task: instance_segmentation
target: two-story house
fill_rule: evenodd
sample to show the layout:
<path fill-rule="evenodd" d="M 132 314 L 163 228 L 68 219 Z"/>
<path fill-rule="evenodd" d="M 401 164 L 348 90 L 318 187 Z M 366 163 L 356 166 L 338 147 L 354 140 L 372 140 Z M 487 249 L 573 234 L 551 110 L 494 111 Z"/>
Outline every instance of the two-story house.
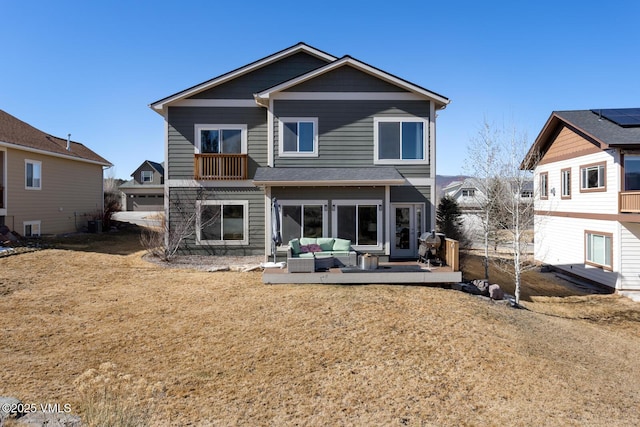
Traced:
<path fill-rule="evenodd" d="M 151 108 L 163 116 L 166 124 L 165 184 L 167 188 L 166 211 L 169 227 L 176 230 L 193 220 L 195 230 L 183 236 L 182 251 L 196 253 L 272 254 L 272 199 L 277 199 L 281 209 L 282 238 L 285 244 L 294 237 L 339 237 L 349 239 L 355 249 L 392 257 L 417 257 L 417 240 L 421 233 L 434 227 L 436 111 L 445 108 L 450 101 L 443 96 L 348 56 L 339 58 L 300 42 L 286 49 L 152 103 Z M 410 233 L 410 239 L 399 239 L 406 232 Z"/>
<path fill-rule="evenodd" d="M 145 160 L 131 175 L 132 179 L 119 186 L 119 189 L 122 193 L 122 206 L 125 211 L 164 211 L 164 167 L 162 163 Z"/>
<path fill-rule="evenodd" d="M 640 108 L 553 112 L 532 146 L 528 157 L 536 160 L 524 166 L 535 171 L 535 259 L 572 274 L 609 287 L 621 292 L 640 292 Z"/>
<path fill-rule="evenodd" d="M 55 234 L 78 231 L 87 226 L 89 220 L 102 214 L 104 202 L 103 193 L 103 168 L 112 166 L 109 162 L 82 144 L 66 139 L 58 138 L 45 133 L 1 110 L 0 111 L 0 224 L 25 236 L 35 236 L 43 234 Z"/>

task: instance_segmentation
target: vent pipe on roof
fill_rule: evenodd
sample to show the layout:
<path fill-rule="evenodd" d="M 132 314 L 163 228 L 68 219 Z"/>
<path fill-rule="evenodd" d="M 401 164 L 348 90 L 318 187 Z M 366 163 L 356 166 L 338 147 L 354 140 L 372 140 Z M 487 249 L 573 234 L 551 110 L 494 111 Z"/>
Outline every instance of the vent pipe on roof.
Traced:
<path fill-rule="evenodd" d="M 70 151 L 70 140 L 71 134 L 68 134 L 67 143 L 66 147 L 67 151 Z"/>

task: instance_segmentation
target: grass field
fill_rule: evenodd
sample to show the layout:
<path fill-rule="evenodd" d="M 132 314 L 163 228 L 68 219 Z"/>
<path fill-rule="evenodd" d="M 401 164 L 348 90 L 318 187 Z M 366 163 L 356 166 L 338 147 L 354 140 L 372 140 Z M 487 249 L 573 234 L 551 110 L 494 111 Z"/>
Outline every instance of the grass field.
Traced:
<path fill-rule="evenodd" d="M 517 310 L 462 293 L 435 287 L 405 286 L 262 285 L 260 273 L 208 272 L 166 268 L 144 261 L 135 234 L 104 235 L 97 241 L 85 238 L 59 243 L 64 249 L 49 249 L 0 259 L 0 351 L 1 357 L 0 396 L 16 396 L 26 403 L 70 404 L 74 412 L 90 416 L 91 402 L 102 397 L 152 425 L 456 425 L 640 425 L 640 370 L 636 369 L 640 346 L 640 304 L 612 295 L 584 295 L 562 286 L 552 275 L 528 272 L 523 291 L 524 310 Z M 496 274 L 495 280 L 508 290 L 507 279 Z"/>

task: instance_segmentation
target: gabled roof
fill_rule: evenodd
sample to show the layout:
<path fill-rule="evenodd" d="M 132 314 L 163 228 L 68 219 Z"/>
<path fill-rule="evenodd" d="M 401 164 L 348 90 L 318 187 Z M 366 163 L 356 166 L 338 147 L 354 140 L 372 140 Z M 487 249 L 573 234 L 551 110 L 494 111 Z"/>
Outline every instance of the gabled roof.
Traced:
<path fill-rule="evenodd" d="M 99 164 L 105 166 L 113 166 L 110 162 L 80 143 L 71 141 L 67 150 L 67 140 L 49 135 L 22 121 L 0 109 L 0 145 L 5 146 L 53 155 L 70 159 Z"/>
<path fill-rule="evenodd" d="M 437 109 L 445 108 L 450 101 L 448 98 L 372 66 L 347 55 L 339 59 L 325 52 L 301 42 L 300 43 L 242 67 L 149 104 L 158 113 L 163 113 L 167 105 L 193 96 L 199 93 L 210 89 L 278 61 L 286 57 L 303 52 L 324 60 L 327 64 L 304 74 L 282 82 L 270 88 L 266 88 L 253 96 L 259 105 L 267 106 L 270 95 L 284 90 L 344 66 L 350 66 L 409 92 L 433 101 Z"/>
<path fill-rule="evenodd" d="M 136 171 L 145 164 L 149 165 L 161 175 L 164 175 L 164 168 L 163 163 L 153 162 L 154 161 L 145 160 L 136 170 Z M 130 175 L 134 177 L 135 171 Z"/>
<path fill-rule="evenodd" d="M 151 108 L 159 112 L 165 108 L 166 104 L 192 96 L 197 93 L 207 90 L 243 75 L 297 53 L 304 52 L 322 59 L 328 62 L 336 60 L 337 58 L 327 53 L 301 42 L 297 44 L 239 68 L 184 90 L 159 100 L 150 104 Z"/>
<path fill-rule="evenodd" d="M 542 158 L 548 149 L 561 126 L 566 126 L 591 142 L 602 150 L 609 148 L 640 148 L 640 127 L 623 127 L 596 113 L 598 110 L 572 110 L 568 111 L 553 111 L 540 133 L 533 144 L 521 166 L 529 170 L 535 167 L 536 160 Z"/>
<path fill-rule="evenodd" d="M 264 90 L 256 94 L 255 98 L 258 103 L 265 106 L 268 105 L 268 100 L 271 94 L 283 91 L 306 81 L 344 66 L 349 66 L 378 78 L 408 91 L 425 97 L 434 101 L 437 109 L 443 109 L 450 101 L 448 98 L 419 86 L 360 61 L 348 55 L 317 69 L 311 71 L 307 73 Z"/>

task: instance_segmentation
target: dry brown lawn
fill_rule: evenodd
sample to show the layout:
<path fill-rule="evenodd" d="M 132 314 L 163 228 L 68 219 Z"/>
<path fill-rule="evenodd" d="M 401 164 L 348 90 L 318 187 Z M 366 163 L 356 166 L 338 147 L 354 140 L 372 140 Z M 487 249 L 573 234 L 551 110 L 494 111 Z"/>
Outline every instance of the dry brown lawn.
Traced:
<path fill-rule="evenodd" d="M 636 365 L 640 351 L 640 304 L 615 296 L 581 295 L 554 282 L 553 275 L 527 276 L 523 296 L 527 309 L 519 310 L 448 289 L 418 286 L 262 285 L 260 273 L 206 272 L 184 269 L 169 269 L 144 261 L 135 235 L 104 236 L 100 241 L 66 242 L 67 249 L 49 249 L 0 259 L 0 396 L 16 396 L 26 403 L 70 403 L 75 413 L 84 412 L 88 388 L 120 389 L 120 400 L 130 400 L 140 408 L 152 408 L 151 425 L 457 425 L 574 425 L 640 425 L 640 371 Z"/>

